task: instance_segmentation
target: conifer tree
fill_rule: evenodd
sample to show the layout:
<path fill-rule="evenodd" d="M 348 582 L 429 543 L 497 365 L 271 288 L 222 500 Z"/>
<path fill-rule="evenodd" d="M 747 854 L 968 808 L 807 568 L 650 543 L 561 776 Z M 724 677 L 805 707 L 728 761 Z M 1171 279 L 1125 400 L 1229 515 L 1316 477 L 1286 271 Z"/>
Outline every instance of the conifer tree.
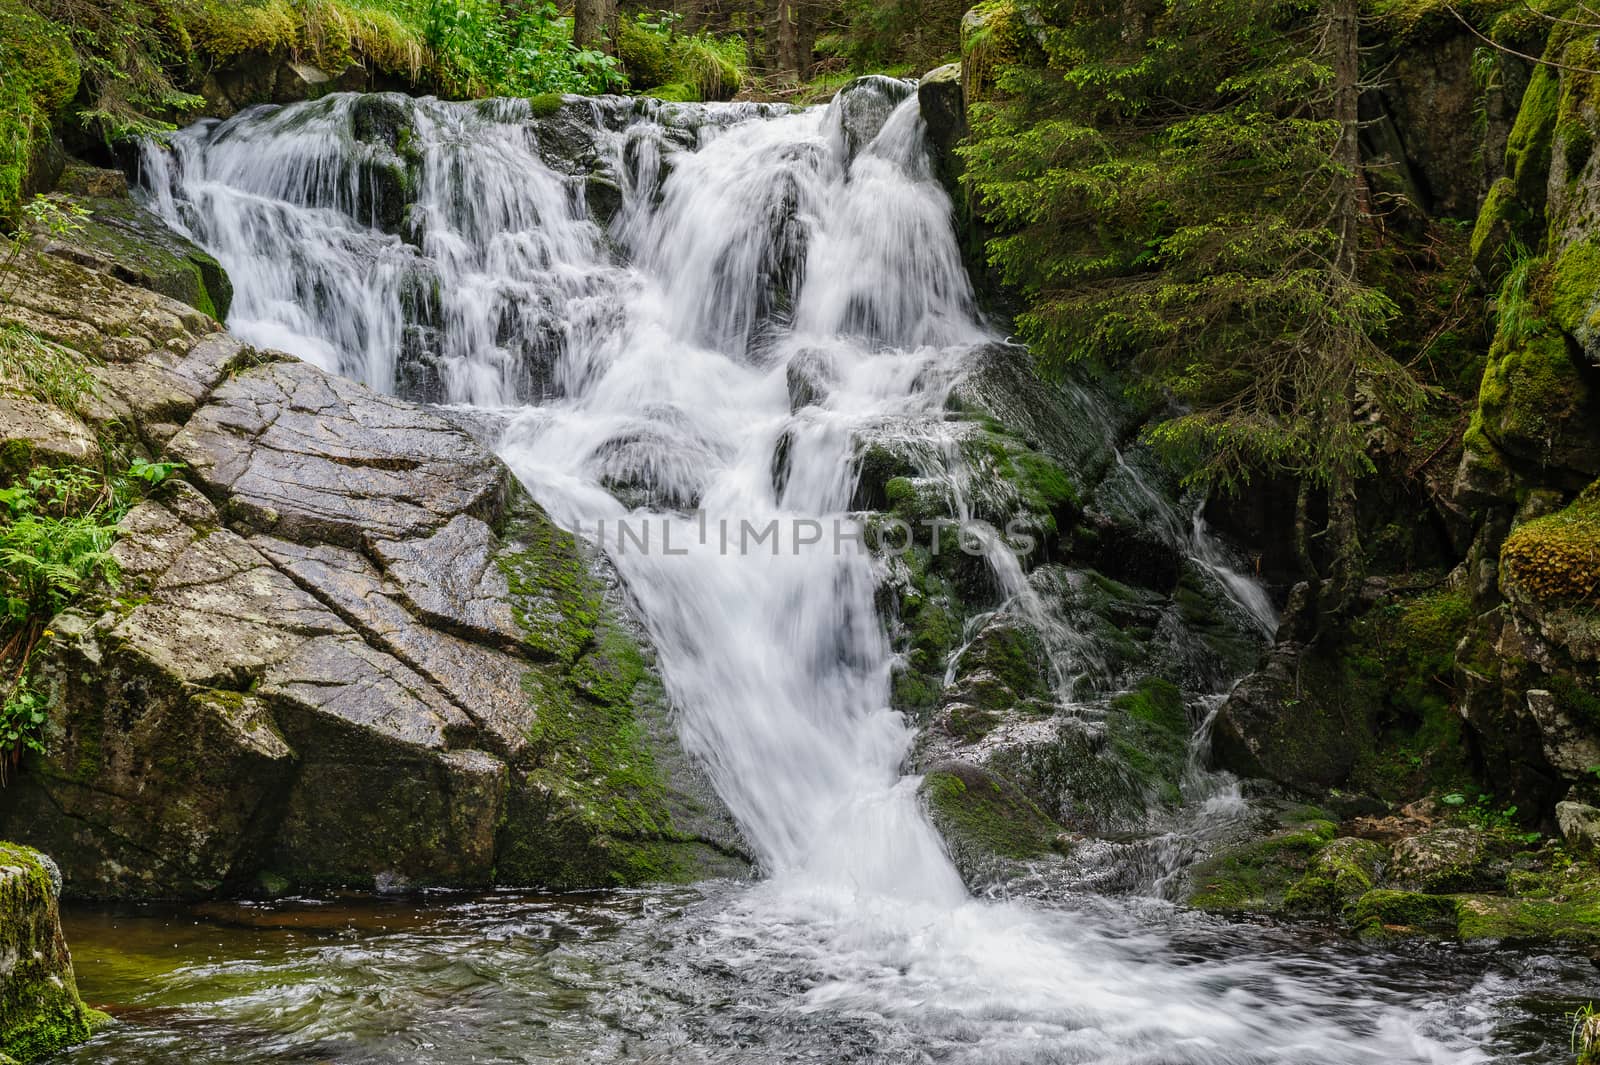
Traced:
<path fill-rule="evenodd" d="M 995 98 L 974 106 L 974 138 L 964 151 L 969 179 L 998 234 L 989 245 L 991 260 L 1026 302 L 1017 324 L 1047 372 L 1077 359 L 1131 368 L 1138 390 L 1162 411 L 1147 435 L 1184 465 L 1192 482 L 1231 488 L 1259 473 L 1288 474 L 1302 484 L 1298 533 L 1303 565 L 1312 568 L 1308 522 L 1313 492 L 1326 498 L 1328 606 L 1336 609 L 1359 583 L 1361 552 L 1353 513 L 1355 482 L 1371 468 L 1356 410 L 1361 403 L 1405 405 L 1413 394 L 1410 379 L 1378 346 L 1395 305 L 1362 278 L 1362 241 L 1366 208 L 1358 148 L 1359 30 L 1355 0 L 1069 0 L 1038 9 L 1031 26 L 1042 56 L 1003 72 Z"/>

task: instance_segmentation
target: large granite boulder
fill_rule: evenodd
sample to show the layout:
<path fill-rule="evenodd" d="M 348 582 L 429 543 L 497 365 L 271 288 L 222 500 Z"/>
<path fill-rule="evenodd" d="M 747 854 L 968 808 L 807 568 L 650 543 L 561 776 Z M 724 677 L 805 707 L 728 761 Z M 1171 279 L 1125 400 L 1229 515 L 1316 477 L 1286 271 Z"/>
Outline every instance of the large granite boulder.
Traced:
<path fill-rule="evenodd" d="M 444 417 L 277 354 L 253 352 L 180 303 L 50 257 L 23 290 L 17 313 L 37 330 L 93 359 L 79 424 L 90 441 L 119 426 L 126 445 L 182 464 L 180 474 L 125 515 L 115 547 L 118 583 L 56 618 L 33 666 L 33 682 L 49 695 L 48 756 L 32 759 L 0 797 L 0 833 L 52 851 L 75 897 L 188 897 L 290 887 L 529 884 L 558 888 L 594 887 L 744 870 L 743 846 L 707 784 L 677 748 L 650 649 L 625 615 L 614 580 L 573 536 L 554 526 L 496 458 Z M 104 305 L 62 302 L 72 285 L 107 294 Z"/>

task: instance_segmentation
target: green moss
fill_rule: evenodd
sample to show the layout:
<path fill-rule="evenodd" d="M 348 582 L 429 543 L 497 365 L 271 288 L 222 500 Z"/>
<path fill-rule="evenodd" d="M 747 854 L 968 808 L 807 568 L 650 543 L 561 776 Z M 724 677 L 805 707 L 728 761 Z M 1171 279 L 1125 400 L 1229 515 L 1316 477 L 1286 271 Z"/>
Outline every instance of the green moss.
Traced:
<path fill-rule="evenodd" d="M 1366 893 L 1356 902 L 1351 912 L 1351 921 L 1359 935 L 1365 938 L 1385 938 L 1423 934 L 1453 934 L 1456 928 L 1458 900 L 1454 897 L 1384 889 L 1376 889 Z"/>
<path fill-rule="evenodd" d="M 1313 856 L 1335 837 L 1336 826 L 1330 821 L 1314 818 L 1263 838 L 1225 850 L 1197 866 L 1193 873 L 1193 889 L 1189 902 L 1197 908 L 1213 912 L 1269 912 L 1278 909 L 1293 886 L 1302 879 Z"/>
<path fill-rule="evenodd" d="M 1557 121 L 1560 80 L 1560 73 L 1544 65 L 1535 66 L 1507 142 L 1506 169 L 1514 184 L 1518 199 L 1537 213 L 1542 211 L 1551 158 L 1551 148 Z"/>
<path fill-rule="evenodd" d="M 0 225 L 13 226 L 35 162 L 50 137 L 51 122 L 79 89 L 80 68 L 64 29 L 48 22 L 18 0 L 0 0 Z"/>
<path fill-rule="evenodd" d="M 554 92 L 535 95 L 528 98 L 531 114 L 537 117 L 548 117 L 558 112 L 564 103 L 563 94 Z"/>
<path fill-rule="evenodd" d="M 931 818 L 954 850 L 968 856 L 991 855 L 1020 860 L 1036 857 L 1050 850 L 1060 829 L 1049 817 L 1013 786 L 971 766 L 963 765 L 928 773 L 921 788 Z"/>
<path fill-rule="evenodd" d="M 970 420 L 975 428 L 962 442 L 963 455 L 973 470 L 973 515 L 1003 530 L 1015 518 L 1033 516 L 1033 525 L 1050 541 L 1058 535 L 1064 519 L 1081 509 L 1082 492 L 1069 474 L 1053 459 L 1033 449 L 992 418 L 983 415 Z"/>
<path fill-rule="evenodd" d="M 1344 688 L 1375 708 L 1375 742 L 1361 754 L 1351 775 L 1351 786 L 1390 801 L 1406 801 L 1429 792 L 1447 791 L 1463 785 L 1470 775 L 1460 715 L 1455 711 L 1455 649 L 1476 618 L 1466 590 L 1445 588 L 1411 596 L 1400 595 L 1353 623 L 1342 657 Z"/>
<path fill-rule="evenodd" d="M 1158 678 L 1146 678 L 1135 691 L 1121 694 L 1112 700 L 1107 722 L 1109 748 L 1145 794 L 1168 804 L 1175 804 L 1181 800 L 1180 784 L 1186 763 L 1190 730 L 1182 693 L 1174 684 Z"/>
<path fill-rule="evenodd" d="M 699 90 L 692 84 L 685 82 L 673 82 L 652 87 L 643 91 L 642 95 L 660 100 L 664 102 L 698 102 L 702 99 Z"/>
<path fill-rule="evenodd" d="M 1039 58 L 1039 48 L 1015 0 L 986 0 L 970 10 L 963 19 L 960 34 L 963 87 L 967 103 L 983 100 L 994 93 L 1001 73 L 1008 67 L 1026 64 Z"/>
<path fill-rule="evenodd" d="M 508 581 L 514 618 L 523 632 L 526 645 L 539 655 L 561 663 L 573 663 L 585 646 L 593 639 L 602 608 L 593 579 L 578 550 L 575 538 L 540 515 L 517 529 L 513 549 L 502 554 L 497 563 Z"/>
<path fill-rule="evenodd" d="M 538 713 L 528 738 L 534 752 L 526 765 L 519 766 L 520 786 L 513 790 L 511 823 L 521 827 L 502 837 L 496 876 L 501 882 L 534 883 L 555 887 L 592 887 L 690 879 L 696 874 L 695 841 L 677 828 L 668 799 L 665 777 L 653 754 L 640 708 L 665 706 L 665 695 L 636 643 L 604 604 L 601 589 L 572 536 L 526 505 L 505 534 L 512 547 L 499 560 L 511 586 L 513 611 L 529 648 L 544 661 L 524 674 L 524 686 Z"/>
<path fill-rule="evenodd" d="M 1586 490 L 1572 504 L 1553 514 L 1526 523 L 1514 530 L 1502 547 L 1500 561 L 1502 580 L 1515 589 L 1517 594 L 1550 605 L 1593 603 L 1600 595 L 1600 482 Z"/>
<path fill-rule="evenodd" d="M 1579 239 L 1567 245 L 1542 279 L 1544 303 L 1555 323 L 1568 333 L 1575 334 L 1594 330 L 1600 322 L 1595 305 L 1600 292 L 1600 244 L 1591 239 Z"/>
<path fill-rule="evenodd" d="M 109 264 L 118 277 L 191 305 L 219 321 L 225 318 L 232 299 L 232 286 L 219 263 L 211 256 L 177 235 L 127 197 L 79 197 L 76 202 L 90 213 L 67 240 Z"/>
<path fill-rule="evenodd" d="M 1549 455 L 1552 442 L 1570 421 L 1581 418 L 1589 405 L 1589 389 L 1569 355 L 1565 338 L 1557 331 L 1548 329 L 1516 340 L 1501 332 L 1491 353 L 1479 392 L 1479 408 L 1482 430 L 1503 449 L 1536 460 Z"/>
<path fill-rule="evenodd" d="M 71 976 L 69 960 L 58 939 L 57 905 L 53 885 L 37 851 L 12 844 L 0 843 L 0 890 L 0 956 L 8 959 L 9 970 L 0 975 L 0 1055 L 8 1055 L 24 1065 L 40 1060 L 65 1047 L 88 1038 L 94 1028 L 107 1018 L 83 1005 Z"/>
<path fill-rule="evenodd" d="M 1311 858 L 1305 874 L 1284 895 L 1284 906 L 1291 911 L 1332 917 L 1343 913 L 1374 886 L 1378 867 L 1387 857 L 1387 850 L 1376 842 L 1350 837 L 1331 840 Z"/>

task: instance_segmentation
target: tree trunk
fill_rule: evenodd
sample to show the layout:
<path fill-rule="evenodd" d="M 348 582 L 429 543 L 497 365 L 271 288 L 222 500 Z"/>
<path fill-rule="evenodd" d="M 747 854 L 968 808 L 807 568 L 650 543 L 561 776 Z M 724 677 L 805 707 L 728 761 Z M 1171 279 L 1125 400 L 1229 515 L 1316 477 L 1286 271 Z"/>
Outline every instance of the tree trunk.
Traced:
<path fill-rule="evenodd" d="M 1330 284 L 1341 290 L 1359 285 L 1359 249 L 1362 225 L 1367 211 L 1367 196 L 1361 168 L 1358 109 L 1360 92 L 1359 19 L 1358 0 L 1323 0 L 1325 46 L 1333 76 L 1331 116 L 1340 126 L 1333 160 L 1337 169 L 1333 186 L 1337 240 Z M 1365 573 L 1356 507 L 1356 467 L 1341 454 L 1329 472 L 1328 487 L 1329 594 L 1321 597 L 1325 612 L 1337 619 L 1348 617 L 1356 602 Z M 1326 431 L 1347 433 L 1356 408 L 1359 361 L 1367 340 L 1360 327 L 1345 324 L 1326 356 L 1338 360 L 1334 377 L 1342 386 L 1338 394 L 1330 397 L 1324 415 L 1330 422 Z"/>
<path fill-rule="evenodd" d="M 769 0 L 766 33 L 768 68 L 773 73 L 790 75 L 797 81 L 803 78 L 805 64 L 801 55 L 801 0 Z"/>
<path fill-rule="evenodd" d="M 613 51 L 616 33 L 618 12 L 616 0 L 575 0 L 574 13 L 574 42 L 580 48 Z"/>

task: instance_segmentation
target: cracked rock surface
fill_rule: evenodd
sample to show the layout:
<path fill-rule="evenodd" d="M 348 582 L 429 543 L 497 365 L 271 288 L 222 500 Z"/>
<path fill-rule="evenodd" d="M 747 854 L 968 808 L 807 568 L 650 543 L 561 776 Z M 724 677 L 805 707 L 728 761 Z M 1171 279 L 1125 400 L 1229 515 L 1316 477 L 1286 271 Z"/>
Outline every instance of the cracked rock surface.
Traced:
<path fill-rule="evenodd" d="M 100 385 L 77 421 L 18 416 L 0 423 L 7 453 L 55 463 L 97 461 L 106 445 L 185 464 L 181 474 L 126 514 L 115 549 L 121 581 L 57 618 L 34 677 L 50 696 L 49 756 L 32 759 L 0 797 L 0 836 L 43 848 L 60 861 L 69 897 L 173 897 L 381 885 L 593 887 L 744 872 L 748 862 L 731 820 L 677 744 L 653 658 L 600 559 L 550 521 L 491 452 L 441 416 L 285 357 L 251 350 L 193 309 L 70 262 L 47 258 L 18 294 L 19 314 L 34 331 L 90 358 Z M 87 289 L 105 298 L 87 303 L 63 294 Z"/>

